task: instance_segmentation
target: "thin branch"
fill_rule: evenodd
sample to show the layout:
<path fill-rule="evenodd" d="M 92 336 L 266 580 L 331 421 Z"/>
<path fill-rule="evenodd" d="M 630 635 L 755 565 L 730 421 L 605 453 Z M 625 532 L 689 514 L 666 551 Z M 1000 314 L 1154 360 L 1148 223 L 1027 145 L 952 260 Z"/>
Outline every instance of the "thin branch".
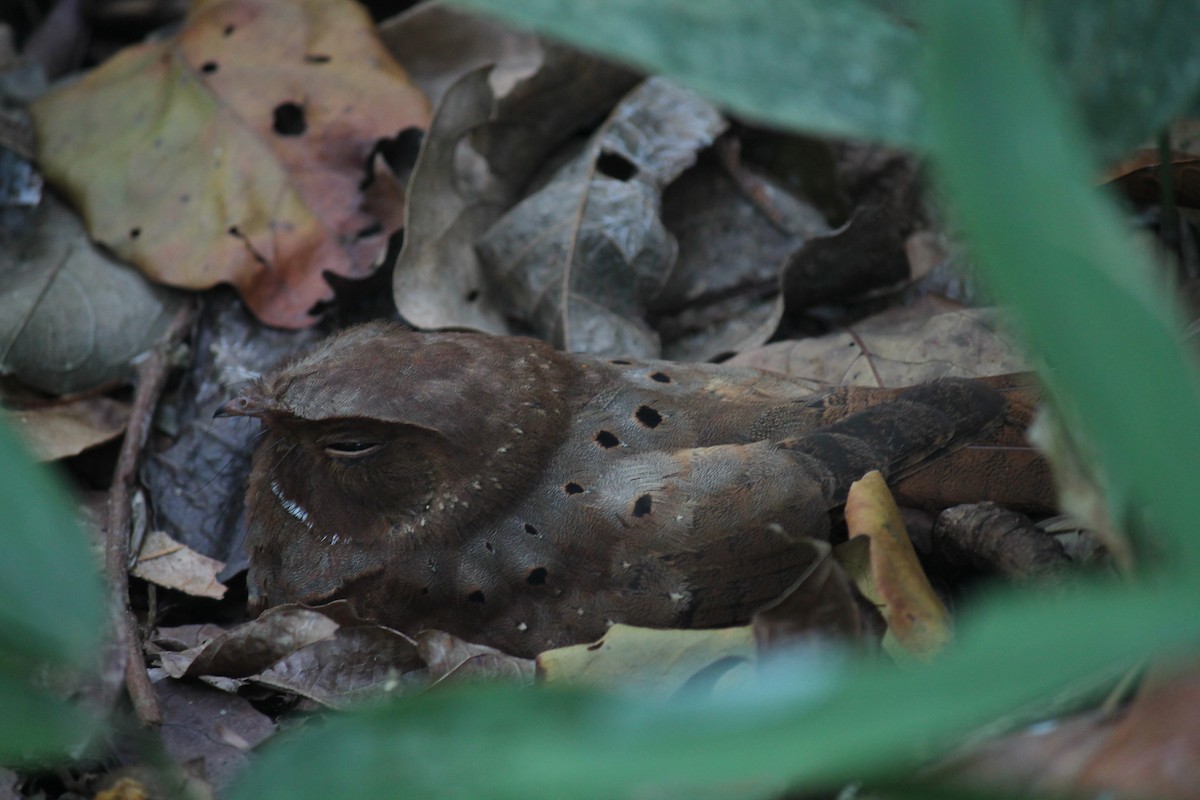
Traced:
<path fill-rule="evenodd" d="M 136 391 L 129 421 L 119 455 L 108 499 L 108 516 L 105 570 L 111 592 L 113 643 L 106 669 L 107 676 L 124 675 L 124 682 L 139 720 L 146 725 L 157 725 L 162 721 L 157 699 L 145 668 L 135 619 L 129 604 L 128 581 L 133 494 L 136 486 L 137 469 L 152 426 L 154 415 L 169 374 L 170 352 L 191 327 L 195 314 L 195 307 L 191 303 L 176 315 L 163 339 L 136 367 Z M 118 685 L 108 686 L 108 700 L 114 704 Z"/>

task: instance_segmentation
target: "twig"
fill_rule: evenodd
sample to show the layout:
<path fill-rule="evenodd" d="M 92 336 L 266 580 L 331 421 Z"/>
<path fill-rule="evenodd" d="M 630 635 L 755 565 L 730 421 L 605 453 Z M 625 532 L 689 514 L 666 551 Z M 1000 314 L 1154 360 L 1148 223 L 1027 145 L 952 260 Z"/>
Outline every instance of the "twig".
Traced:
<path fill-rule="evenodd" d="M 106 664 L 108 676 L 124 674 L 124 682 L 139 720 L 145 725 L 157 725 L 162 721 L 157 699 L 144 666 L 141 643 L 129 601 L 128 572 L 132 510 L 131 505 L 136 482 L 137 469 L 169 371 L 169 352 L 191 327 L 195 308 L 190 304 L 176 315 L 161 342 L 136 366 L 136 389 L 128 425 L 122 444 L 108 498 L 108 517 L 105 570 L 111 592 L 113 635 L 113 646 L 109 656 L 117 662 Z M 109 700 L 115 702 L 116 685 L 109 687 Z"/>

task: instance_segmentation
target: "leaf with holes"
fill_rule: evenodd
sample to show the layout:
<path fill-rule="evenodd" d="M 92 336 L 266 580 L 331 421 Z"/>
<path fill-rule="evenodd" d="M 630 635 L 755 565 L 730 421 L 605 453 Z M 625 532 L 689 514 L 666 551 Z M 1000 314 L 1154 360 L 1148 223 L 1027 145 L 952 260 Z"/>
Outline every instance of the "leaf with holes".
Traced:
<path fill-rule="evenodd" d="M 539 42 L 542 63 L 532 73 L 503 90 L 496 85 L 499 74 L 513 75 L 503 60 L 493 68 L 482 67 L 462 75 L 443 95 L 412 176 L 404 246 L 394 269 L 395 303 L 405 319 L 421 327 L 470 327 L 498 334 L 513 332 L 506 317 L 511 314 L 475 248 L 476 240 L 516 203 L 542 164 L 577 130 L 606 112 L 638 81 L 634 72 L 566 48 Z"/>
<path fill-rule="evenodd" d="M 490 229 L 477 245 L 481 258 L 514 300 L 514 311 L 531 322 L 540 334 L 568 350 L 612 355 L 659 356 L 659 339 L 643 319 L 647 306 L 664 287 L 676 262 L 677 242 L 660 220 L 661 190 L 694 163 L 698 151 L 710 144 L 727 126 L 720 114 L 699 96 L 652 77 L 626 96 L 587 144 L 581 154 L 564 165 L 546 185 L 514 207 Z"/>
<path fill-rule="evenodd" d="M 377 143 L 407 128 L 427 125 L 428 103 L 377 39 L 366 11 L 350 0 L 273 3 L 262 0 L 204 0 L 195 4 L 176 37 L 126 49 L 79 81 L 47 95 L 33 107 L 40 162 L 48 178 L 63 189 L 85 215 L 91 236 L 157 280 L 186 288 L 206 288 L 220 282 L 232 282 L 262 321 L 284 327 L 303 327 L 313 322 L 312 307 L 333 294 L 322 273 L 364 277 L 402 217 L 402 194 L 394 178 L 370 166 Z"/>

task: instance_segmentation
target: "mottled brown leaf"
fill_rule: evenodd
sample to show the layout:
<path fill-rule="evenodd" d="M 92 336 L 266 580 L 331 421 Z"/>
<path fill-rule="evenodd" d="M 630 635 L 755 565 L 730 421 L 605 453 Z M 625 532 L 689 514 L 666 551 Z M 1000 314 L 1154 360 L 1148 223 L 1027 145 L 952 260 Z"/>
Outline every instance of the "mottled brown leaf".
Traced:
<path fill-rule="evenodd" d="M 369 214 L 363 187 L 366 165 L 377 142 L 411 126 L 426 126 L 428 104 L 378 40 L 366 11 L 349 0 L 301 0 L 285 3 L 256 0 L 204 0 L 193 5 L 183 27 L 171 38 L 130 47 L 74 83 L 46 95 L 34 106 L 39 160 L 48 178 L 61 187 L 84 214 L 92 237 L 157 280 L 188 288 L 206 288 L 220 282 L 233 283 L 263 322 L 288 328 L 311 324 L 310 308 L 333 294 L 322 272 L 358 278 L 369 273 L 390 232 L 388 223 L 401 209 Z"/>
<path fill-rule="evenodd" d="M 564 47 L 542 44 L 543 62 L 532 74 L 503 89 L 495 86 L 486 67 L 466 74 L 446 92 L 424 143 L 411 182 L 404 247 L 395 266 L 394 289 L 396 306 L 407 321 L 425 328 L 470 327 L 494 333 L 510 333 L 507 308 L 494 279 L 484 267 L 474 247 L 477 239 L 521 197 L 521 193 L 551 152 L 579 128 L 605 112 L 638 80 L 635 72 Z"/>
<path fill-rule="evenodd" d="M 660 219 L 661 191 L 695 161 L 697 152 L 711 144 L 728 124 L 712 106 L 695 94 L 654 77 L 642 83 L 620 102 L 577 157 L 564 164 L 544 186 L 525 198 L 489 229 L 478 243 L 479 254 L 514 302 L 513 310 L 545 337 L 568 351 L 646 357 L 661 355 L 660 341 L 645 320 L 646 311 L 665 284 L 677 257 L 677 244 Z"/>

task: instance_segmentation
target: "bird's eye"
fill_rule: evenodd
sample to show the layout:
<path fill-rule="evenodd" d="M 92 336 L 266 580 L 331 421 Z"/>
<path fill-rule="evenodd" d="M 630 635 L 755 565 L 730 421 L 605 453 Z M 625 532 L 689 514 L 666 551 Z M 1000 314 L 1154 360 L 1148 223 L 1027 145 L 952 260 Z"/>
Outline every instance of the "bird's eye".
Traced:
<path fill-rule="evenodd" d="M 341 458 L 355 458 L 364 456 L 374 452 L 382 447 L 382 443 L 377 441 L 354 440 L 332 442 L 324 446 L 325 452 L 332 457 Z"/>

